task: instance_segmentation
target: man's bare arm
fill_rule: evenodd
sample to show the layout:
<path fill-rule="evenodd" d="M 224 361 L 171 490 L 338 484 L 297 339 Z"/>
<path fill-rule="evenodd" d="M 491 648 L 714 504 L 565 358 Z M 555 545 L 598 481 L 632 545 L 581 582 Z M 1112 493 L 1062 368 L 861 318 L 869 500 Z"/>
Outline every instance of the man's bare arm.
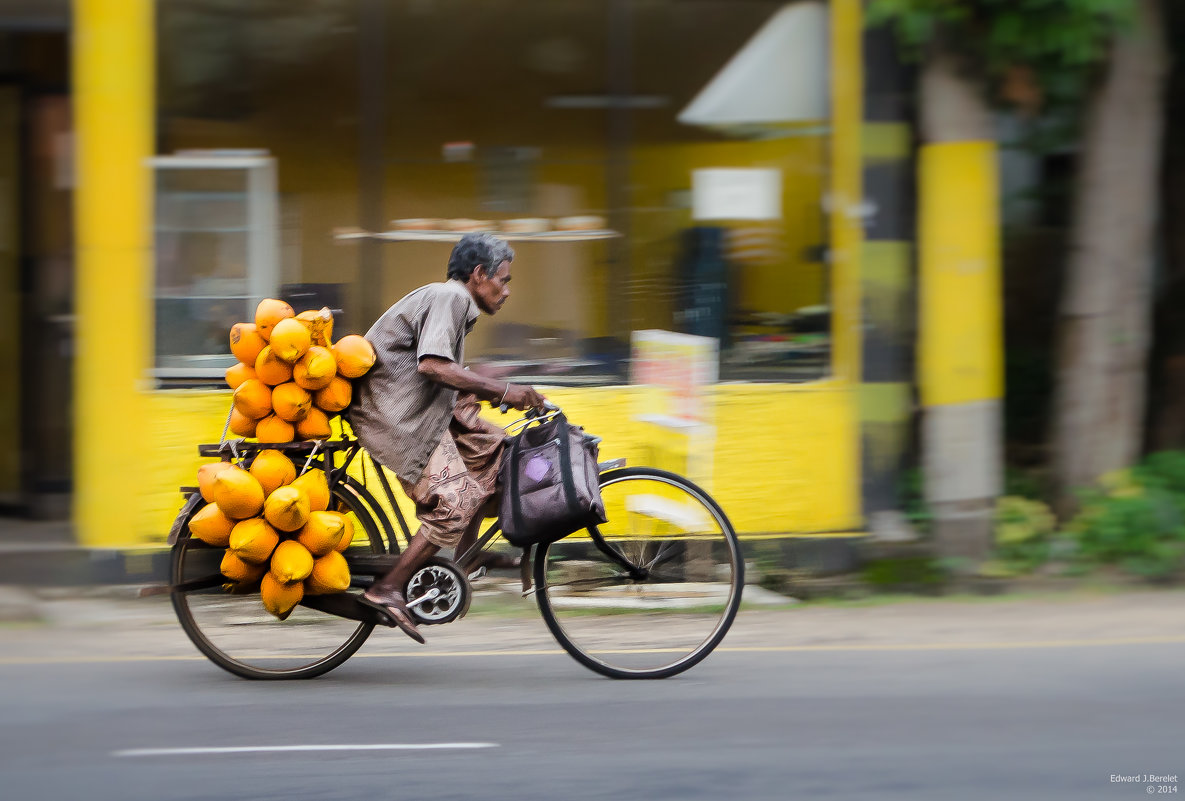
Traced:
<path fill-rule="evenodd" d="M 464 369 L 452 361 L 438 357 L 428 356 L 419 361 L 418 372 L 431 380 L 462 392 L 471 392 L 479 398 L 491 402 L 506 403 L 518 409 L 541 408 L 545 400 L 543 396 L 530 387 L 501 381 Z"/>

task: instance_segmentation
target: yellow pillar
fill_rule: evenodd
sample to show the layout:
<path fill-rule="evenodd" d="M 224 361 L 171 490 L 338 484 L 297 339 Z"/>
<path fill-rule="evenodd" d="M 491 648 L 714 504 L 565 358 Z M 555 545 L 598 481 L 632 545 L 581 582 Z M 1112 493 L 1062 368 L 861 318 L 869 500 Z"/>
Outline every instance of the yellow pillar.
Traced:
<path fill-rule="evenodd" d="M 860 255 L 863 239 L 861 212 L 863 207 L 862 168 L 862 115 L 863 87 L 862 32 L 863 26 L 861 0 L 832 0 L 830 13 L 831 31 L 831 164 L 829 188 L 832 289 L 832 358 L 834 375 L 841 380 L 855 384 L 861 380 L 861 290 Z"/>
<path fill-rule="evenodd" d="M 828 185 L 831 291 L 832 372 L 846 402 L 843 413 L 844 435 L 831 443 L 843 463 L 849 464 L 847 485 L 840 488 L 844 495 L 844 507 L 854 510 L 856 518 L 863 515 L 861 500 L 861 459 L 859 390 L 862 372 L 861 321 L 861 254 L 863 239 L 861 212 L 863 204 L 861 131 L 863 120 L 863 13 L 861 0 L 830 0 L 830 89 L 831 109 L 830 172 Z"/>
<path fill-rule="evenodd" d="M 77 181 L 75 193 L 76 243 L 76 324 L 74 424 L 74 519 L 80 543 L 96 547 L 128 543 L 134 510 L 137 466 L 148 443 L 135 441 L 135 432 L 142 429 L 146 404 L 142 393 L 152 350 L 151 250 L 150 227 L 152 195 L 147 159 L 154 150 L 154 0 L 72 0 L 72 62 Z"/>
<path fill-rule="evenodd" d="M 920 156 L 919 273 L 919 376 L 922 404 L 929 407 L 999 400 L 1003 396 L 1002 311 L 996 145 L 991 142 L 947 142 L 923 146 Z"/>
<path fill-rule="evenodd" d="M 919 383 L 923 410 L 922 427 L 925 494 L 932 513 L 931 532 L 939 556 L 961 560 L 965 569 L 975 568 L 991 554 L 995 500 L 1002 490 L 1003 467 L 1002 440 L 1003 355 L 999 199 L 996 144 L 989 141 L 943 141 L 922 147 L 919 162 Z"/>

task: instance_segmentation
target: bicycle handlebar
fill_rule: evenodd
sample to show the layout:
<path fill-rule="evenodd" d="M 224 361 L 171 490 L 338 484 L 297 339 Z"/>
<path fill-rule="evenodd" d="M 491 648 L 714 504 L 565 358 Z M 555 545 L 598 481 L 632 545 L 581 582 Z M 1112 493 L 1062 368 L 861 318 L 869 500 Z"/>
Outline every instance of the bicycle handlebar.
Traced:
<path fill-rule="evenodd" d="M 526 411 L 524 415 L 503 428 L 508 434 L 521 426 L 524 427 L 534 421 L 543 418 L 549 418 L 561 412 L 560 406 L 545 400 L 543 410 L 533 408 Z M 504 403 L 500 408 L 503 413 L 507 412 L 509 407 Z"/>
<path fill-rule="evenodd" d="M 549 401 L 545 401 L 543 411 L 533 408 L 526 411 L 525 416 L 530 419 L 540 416 L 546 412 L 559 412 L 561 408 Z M 499 406 L 501 413 L 506 414 L 510 408 L 509 404 L 504 403 Z"/>

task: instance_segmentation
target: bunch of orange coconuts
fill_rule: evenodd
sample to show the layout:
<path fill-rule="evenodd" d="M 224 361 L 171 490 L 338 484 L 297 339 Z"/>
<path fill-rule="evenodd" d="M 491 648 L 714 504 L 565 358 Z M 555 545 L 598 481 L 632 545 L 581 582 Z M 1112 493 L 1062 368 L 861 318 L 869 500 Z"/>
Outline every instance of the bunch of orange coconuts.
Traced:
<path fill-rule="evenodd" d="M 247 469 L 226 460 L 202 465 L 198 474 L 199 491 L 207 503 L 189 522 L 191 534 L 209 545 L 226 549 L 220 569 L 235 591 L 251 591 L 258 585 L 264 608 L 282 621 L 306 595 L 345 591 L 351 578 L 343 553 L 353 540 L 353 524 L 345 514 L 328 509 L 331 502 L 325 472 L 315 468 L 299 474 L 295 463 L 279 449 L 259 450 Z M 256 438 L 260 443 L 285 443 L 297 440 L 327 439 L 332 435 L 328 421 L 347 407 L 352 399 L 352 379 L 364 375 L 375 362 L 375 350 L 362 336 L 350 335 L 332 344 L 332 314 L 328 308 L 296 314 L 288 303 L 268 298 L 259 304 L 253 323 L 237 323 L 230 331 L 230 350 L 240 362 L 227 370 L 225 379 L 234 391 L 230 430 L 239 436 Z"/>
<path fill-rule="evenodd" d="M 208 503 L 189 522 L 191 534 L 209 545 L 226 549 L 219 569 L 237 592 L 250 592 L 258 585 L 265 610 L 284 621 L 305 595 L 342 592 L 350 586 L 350 571 L 342 553 L 351 543 L 355 532 L 349 516 L 329 509 L 331 498 L 324 470 L 311 469 L 298 476 L 295 464 L 280 450 L 266 449 L 257 454 L 247 470 L 228 461 L 203 464 L 198 473 L 199 492 Z"/>
<path fill-rule="evenodd" d="M 283 443 L 298 440 L 326 439 L 331 436 L 330 419 L 345 409 L 352 400 L 352 379 L 359 378 L 371 368 L 376 358 L 372 345 L 362 336 L 347 335 L 335 343 L 331 342 L 333 319 L 329 308 L 295 314 L 291 306 L 282 300 L 264 299 L 257 307 L 254 323 L 237 323 L 230 330 L 230 348 L 239 363 L 226 370 L 226 381 L 234 391 L 230 430 L 241 437 L 253 437 L 264 443 Z"/>

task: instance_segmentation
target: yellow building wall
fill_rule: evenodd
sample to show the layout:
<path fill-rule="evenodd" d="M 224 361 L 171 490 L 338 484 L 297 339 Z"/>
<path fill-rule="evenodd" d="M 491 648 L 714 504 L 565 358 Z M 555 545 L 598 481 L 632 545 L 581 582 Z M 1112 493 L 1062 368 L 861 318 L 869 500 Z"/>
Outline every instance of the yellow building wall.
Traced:
<path fill-rule="evenodd" d="M 812 384 L 722 384 L 707 388 L 707 422 L 716 428 L 711 455 L 711 491 L 742 536 L 849 534 L 860 527 L 858 405 L 853 383 L 859 367 L 859 224 L 842 213 L 833 215 L 828 233 L 834 252 L 834 380 Z M 781 166 L 786 182 L 787 235 L 797 244 L 815 245 L 822 234 L 808 213 L 827 189 L 842 210 L 859 199 L 859 151 L 853 144 L 859 124 L 859 1 L 835 0 L 832 60 L 843 67 L 836 81 L 833 129 L 840 131 L 828 151 L 820 139 L 680 145 L 635 152 L 636 206 L 670 207 L 666 193 L 689 187 L 691 169 L 698 166 Z M 182 499 L 177 487 L 196 483 L 197 443 L 219 441 L 229 407 L 228 391 L 141 392 L 127 406 L 142 409 L 143 448 L 133 450 L 134 470 L 119 471 L 118 492 L 80 510 L 88 544 L 115 547 L 162 544 Z M 294 145 L 272 149 L 279 159 L 281 190 L 300 218 L 301 275 L 284 275 L 284 280 L 354 282 L 356 258 L 332 240 L 332 228 L 357 224 L 355 159 L 319 157 Z M 602 458 L 622 458 L 643 465 L 655 457 L 653 428 L 635 418 L 662 405 L 655 389 L 642 386 L 547 390 L 577 423 L 604 437 Z M 388 216 L 473 216 L 478 180 L 471 166 L 443 185 L 433 167 L 392 164 Z M 566 258 L 576 292 L 584 292 L 588 310 L 578 323 L 594 334 L 604 331 L 607 307 L 598 270 L 604 261 L 603 245 L 552 251 L 539 244 L 533 257 L 524 247 L 519 268 L 528 273 Z M 819 302 L 827 279 L 819 268 L 759 271 L 743 293 L 743 302 L 776 311 Z M 447 253 L 437 246 L 404 246 L 384 248 L 386 270 L 381 291 L 392 301 L 413 287 L 442 277 Z M 603 162 L 547 163 L 536 180 L 547 185 L 583 187 L 587 208 L 570 210 L 593 212 L 605 206 Z M 170 139 L 178 147 L 249 147 L 261 143 L 248 127 L 214 124 Z M 634 244 L 670 236 L 672 223 L 637 217 Z M 109 431 L 114 414 L 101 423 L 94 416 L 111 405 L 82 401 L 82 426 L 90 432 Z M 658 320 L 667 312 L 642 300 L 641 318 Z M 80 271 L 97 280 L 104 272 L 80 258 Z M 116 480 L 95 481 L 91 494 L 116 488 Z M 88 473 L 112 472 L 112 466 L 94 459 Z M 147 359 L 130 360 L 138 381 Z M 528 315 L 530 303 L 514 314 Z"/>
<path fill-rule="evenodd" d="M 682 245 L 680 233 L 695 225 L 690 208 L 672 203 L 671 193 L 684 192 L 689 198 L 694 170 L 708 168 L 762 168 L 778 170 L 782 177 L 782 219 L 779 224 L 730 221 L 709 223 L 730 231 L 744 228 L 769 226 L 776 234 L 768 258 L 734 266 L 730 276 L 734 296 L 729 305 L 750 312 L 789 313 L 801 307 L 827 302 L 826 275 L 822 264 L 805 260 L 803 255 L 808 249 L 825 244 L 825 218 L 820 209 L 826 180 L 826 140 L 819 135 L 771 140 L 667 144 L 636 149 L 631 155 L 630 185 L 633 189 L 631 227 L 632 268 L 645 272 L 653 261 L 670 264 L 668 279 L 675 278 Z M 671 307 L 653 304 L 647 297 L 639 306 L 640 327 L 669 327 Z"/>
<path fill-rule="evenodd" d="M 855 460 L 854 397 L 850 389 L 828 385 L 720 384 L 707 390 L 707 420 L 716 427 L 710 491 L 743 537 L 851 532 L 860 526 L 858 467 Z M 183 499 L 177 488 L 196 485 L 196 470 L 204 460 L 197 455 L 197 444 L 219 442 L 230 404 L 230 392 L 177 391 L 148 393 L 145 398 L 150 417 L 144 429 L 146 446 L 142 449 L 139 492 L 134 492 L 136 512 L 106 542 L 93 544 L 120 547 L 163 543 Z M 603 438 L 601 459 L 626 458 L 630 465 L 653 465 L 654 449 L 653 429 L 635 418 L 659 407 L 658 390 L 649 387 L 543 388 L 545 394 L 564 408 L 570 419 Z M 503 425 L 515 418 L 490 411 L 488 418 Z M 413 510 L 405 500 L 404 514 L 415 529 Z M 371 477 L 373 493 L 382 494 L 377 481 Z"/>

